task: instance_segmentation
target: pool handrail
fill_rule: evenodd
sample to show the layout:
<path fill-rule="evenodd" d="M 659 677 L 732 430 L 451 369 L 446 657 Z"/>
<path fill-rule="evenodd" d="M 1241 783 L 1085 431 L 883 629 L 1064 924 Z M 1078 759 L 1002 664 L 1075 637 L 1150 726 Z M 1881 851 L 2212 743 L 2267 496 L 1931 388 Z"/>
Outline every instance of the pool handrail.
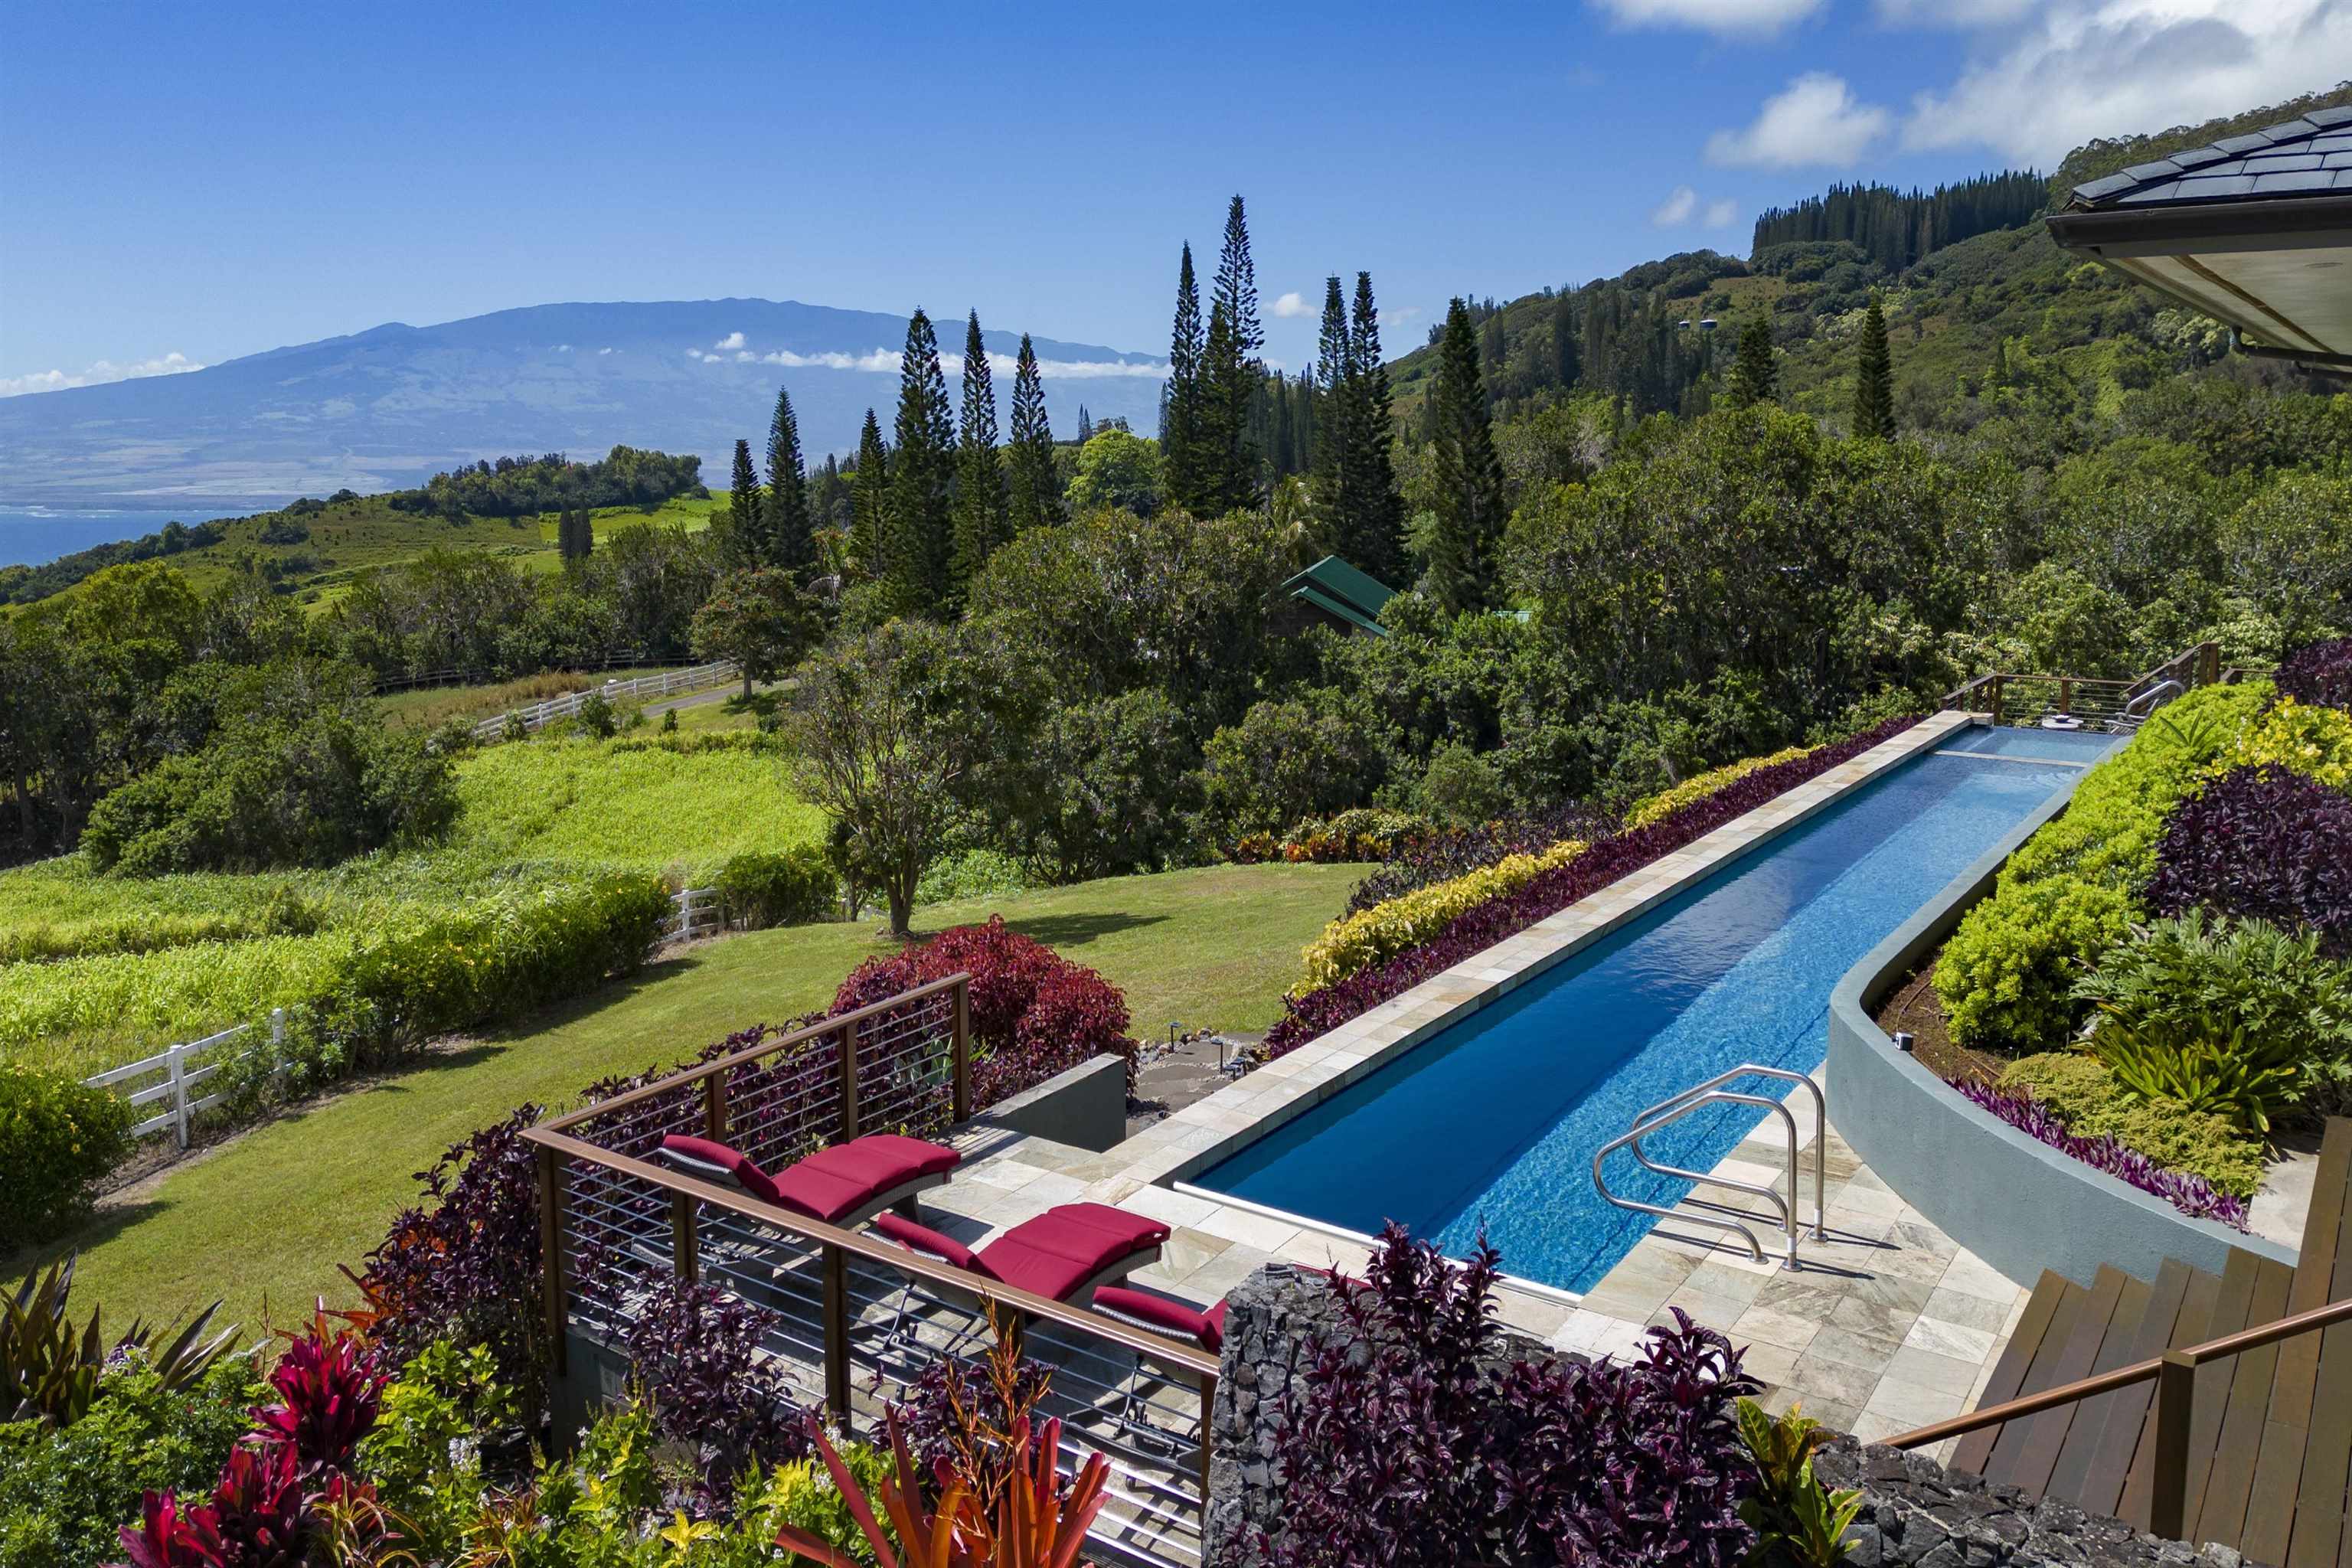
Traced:
<path fill-rule="evenodd" d="M 1627 1132 L 1605 1144 L 1593 1157 L 1592 1173 L 1596 1192 L 1612 1205 L 1664 1217 L 1693 1219 L 1737 1233 L 1746 1241 L 1754 1262 L 1766 1262 L 1765 1252 L 1753 1231 L 1740 1220 L 1706 1215 L 1687 1215 L 1611 1192 L 1602 1171 L 1607 1155 L 1626 1147 L 1645 1169 L 1670 1177 L 1733 1189 L 1769 1200 L 1780 1212 L 1785 1239 L 1784 1268 L 1798 1268 L 1799 1223 L 1794 1206 L 1799 1188 L 1800 1140 L 1795 1118 L 1782 1100 L 1726 1089 L 1723 1086 L 1743 1077 L 1760 1076 L 1803 1085 L 1814 1101 L 1817 1121 L 1814 1140 L 1815 1193 L 1812 1239 L 1825 1239 L 1824 1215 L 1826 1120 L 1824 1098 L 1810 1076 L 1748 1062 L 1689 1088 L 1636 1114 Z M 1787 1131 L 1788 1198 L 1769 1185 L 1663 1164 L 1650 1157 L 1640 1142 L 1643 1138 L 1710 1102 L 1755 1105 L 1780 1117 Z"/>

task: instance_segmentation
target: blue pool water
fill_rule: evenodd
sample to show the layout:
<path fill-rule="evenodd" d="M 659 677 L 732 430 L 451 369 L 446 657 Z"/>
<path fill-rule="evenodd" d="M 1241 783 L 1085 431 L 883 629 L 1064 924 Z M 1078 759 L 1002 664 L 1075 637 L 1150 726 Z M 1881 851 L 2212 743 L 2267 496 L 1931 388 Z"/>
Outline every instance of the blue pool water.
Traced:
<path fill-rule="evenodd" d="M 1744 1061 L 1811 1072 L 1823 1060 L 1828 995 L 1849 968 L 2114 742 L 2111 737 L 1979 729 L 1903 764 L 1223 1162 L 1196 1180 L 1201 1187 L 1368 1234 L 1392 1219 L 1459 1255 L 1484 1226 L 1509 1273 L 1575 1291 L 1589 1289 L 1654 1222 L 1602 1202 L 1591 1183 L 1591 1158 L 1643 1109 Z M 1713 1105 L 1644 1142 L 1661 1162 L 1706 1171 L 1737 1146 L 1758 1120 L 1754 1108 Z M 1689 1184 L 1645 1171 L 1621 1152 L 1609 1167 L 1612 1187 L 1626 1195 L 1671 1205 Z"/>

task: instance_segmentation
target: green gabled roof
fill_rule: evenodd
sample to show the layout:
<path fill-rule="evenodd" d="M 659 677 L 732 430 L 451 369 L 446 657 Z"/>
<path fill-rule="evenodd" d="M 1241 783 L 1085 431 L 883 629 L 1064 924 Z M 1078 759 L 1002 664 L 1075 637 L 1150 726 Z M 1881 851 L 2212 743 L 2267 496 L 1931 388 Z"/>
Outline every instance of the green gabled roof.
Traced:
<path fill-rule="evenodd" d="M 1286 591 L 1358 626 L 1379 635 L 1385 635 L 1385 629 L 1378 625 L 1380 611 L 1397 592 L 1334 555 L 1328 555 L 1291 578 L 1284 584 Z"/>

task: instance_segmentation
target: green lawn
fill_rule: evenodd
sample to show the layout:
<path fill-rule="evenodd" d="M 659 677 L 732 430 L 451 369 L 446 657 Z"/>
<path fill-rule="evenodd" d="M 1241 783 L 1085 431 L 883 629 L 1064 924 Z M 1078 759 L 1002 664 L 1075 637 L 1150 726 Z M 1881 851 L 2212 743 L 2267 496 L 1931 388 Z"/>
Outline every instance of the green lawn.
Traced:
<path fill-rule="evenodd" d="M 449 1143 L 525 1101 L 562 1102 L 596 1077 L 677 1059 L 735 1029 L 819 1007 L 859 959 L 889 949 L 869 921 L 761 931 L 713 942 L 540 1018 L 533 1026 L 467 1046 L 397 1079 L 363 1088 L 261 1127 L 212 1157 L 175 1169 L 142 1197 L 110 1211 L 68 1245 L 81 1247 L 77 1303 L 103 1303 L 109 1323 L 182 1314 L 221 1296 L 238 1322 L 294 1321 L 315 1294 L 347 1295 L 335 1265 L 359 1261 L 416 1188 L 412 1177 Z M 1002 912 L 1012 925 L 1102 971 L 1127 992 L 1137 1036 L 1163 1037 L 1171 1018 L 1197 1026 L 1263 1029 L 1279 1016 L 1279 995 L 1297 975 L 1299 949 L 1339 912 L 1363 867 L 1275 865 L 1213 868 L 1097 882 L 925 910 L 918 932 Z"/>

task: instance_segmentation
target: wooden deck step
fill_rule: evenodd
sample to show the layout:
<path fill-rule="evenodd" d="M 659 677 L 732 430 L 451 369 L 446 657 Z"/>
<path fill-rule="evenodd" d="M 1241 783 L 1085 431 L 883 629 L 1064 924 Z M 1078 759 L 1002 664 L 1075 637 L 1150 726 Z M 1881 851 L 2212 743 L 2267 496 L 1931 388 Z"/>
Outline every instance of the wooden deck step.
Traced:
<path fill-rule="evenodd" d="M 2352 1322 L 2201 1364 L 2195 1375 L 2189 1447 L 2187 1539 L 2218 1543 L 2281 1568 L 2352 1568 Z M 2047 1272 L 2037 1284 L 1978 1405 L 1985 1407 L 2352 1298 L 2352 1119 L 2329 1121 L 2296 1268 L 2234 1250 L 2218 1277 L 2170 1259 L 2147 1281 L 2103 1267 L 2088 1287 Z M 2094 1513 L 2114 1514 L 2145 1529 L 2149 1518 L 2153 1383 L 2094 1396 L 1964 1436 L 1951 1463 L 1999 1481 L 2067 1498 Z"/>

